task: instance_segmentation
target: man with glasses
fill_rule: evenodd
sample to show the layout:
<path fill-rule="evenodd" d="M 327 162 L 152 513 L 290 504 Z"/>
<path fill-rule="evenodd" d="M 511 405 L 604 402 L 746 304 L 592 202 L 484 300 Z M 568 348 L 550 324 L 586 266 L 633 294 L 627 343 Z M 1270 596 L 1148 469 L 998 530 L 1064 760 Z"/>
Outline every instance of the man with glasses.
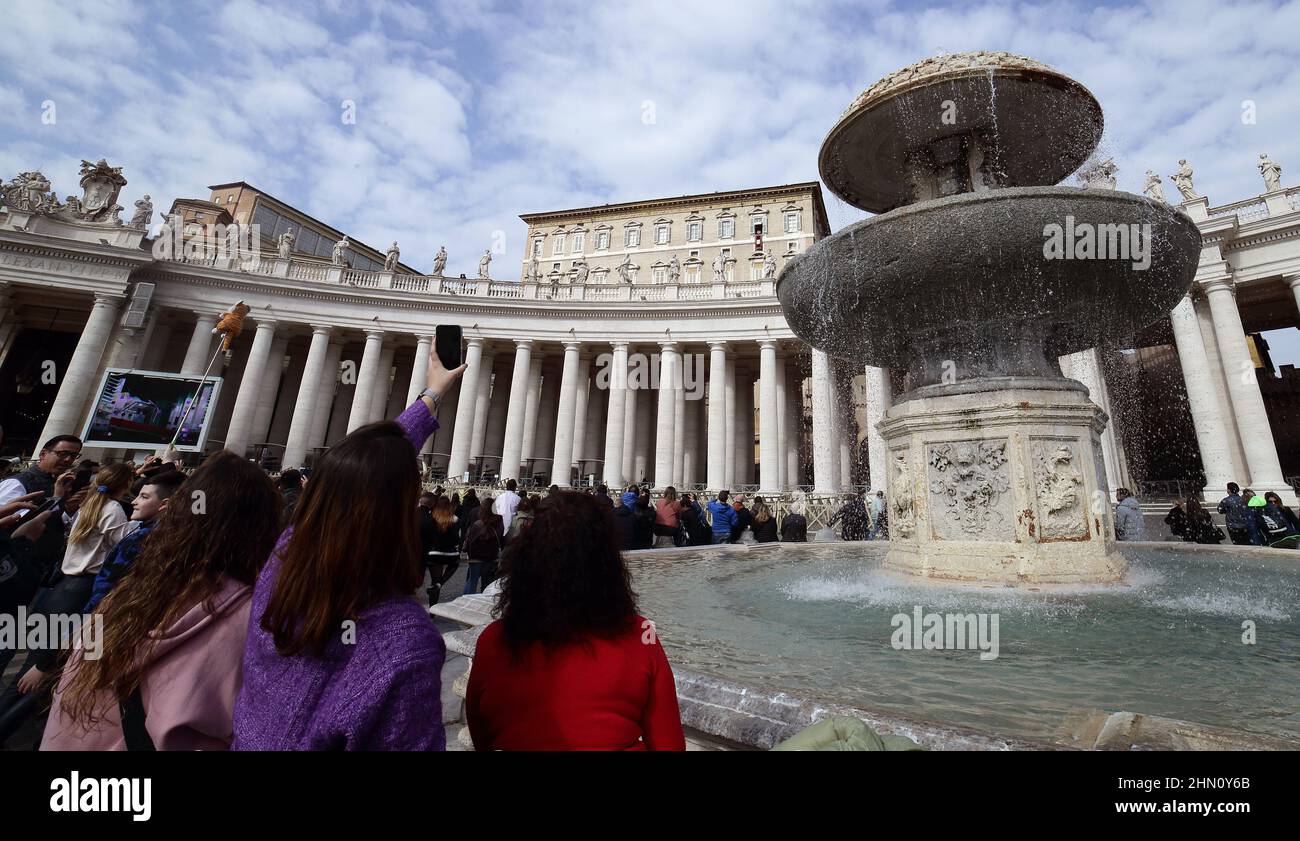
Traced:
<path fill-rule="evenodd" d="M 0 485 L 0 508 L 19 497 L 36 492 L 42 492 L 47 495 L 63 496 L 72 482 L 70 478 L 57 490 L 56 483 L 60 477 L 72 470 L 81 454 L 82 444 L 81 439 L 71 435 L 59 435 L 47 441 L 40 451 L 37 461 L 25 471 L 5 479 Z"/>

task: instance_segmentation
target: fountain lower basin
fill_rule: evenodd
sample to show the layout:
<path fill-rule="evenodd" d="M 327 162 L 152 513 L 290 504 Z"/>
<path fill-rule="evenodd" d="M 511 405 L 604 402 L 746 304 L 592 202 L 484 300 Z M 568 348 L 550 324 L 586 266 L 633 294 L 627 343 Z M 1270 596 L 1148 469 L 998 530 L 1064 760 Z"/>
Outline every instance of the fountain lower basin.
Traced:
<path fill-rule="evenodd" d="M 653 620 L 674 666 L 779 693 L 1014 738 L 1092 748 L 1093 738 L 1078 738 L 1080 722 L 1125 710 L 1139 717 L 1174 719 L 1183 742 L 1136 743 L 1138 747 L 1223 747 L 1300 747 L 1300 713 L 1294 705 L 1294 670 L 1300 656 L 1300 572 L 1293 553 L 1260 549 L 1224 550 L 1178 544 L 1121 544 L 1132 570 L 1125 585 L 1027 588 L 939 584 L 893 573 L 881 566 L 889 543 L 784 544 L 743 552 L 660 550 L 628 554 L 641 613 Z M 927 612 L 999 614 L 999 657 L 982 661 L 975 650 L 898 650 L 892 646 L 893 618 L 920 606 Z M 1257 644 L 1244 644 L 1242 624 L 1246 619 L 1257 625 Z"/>

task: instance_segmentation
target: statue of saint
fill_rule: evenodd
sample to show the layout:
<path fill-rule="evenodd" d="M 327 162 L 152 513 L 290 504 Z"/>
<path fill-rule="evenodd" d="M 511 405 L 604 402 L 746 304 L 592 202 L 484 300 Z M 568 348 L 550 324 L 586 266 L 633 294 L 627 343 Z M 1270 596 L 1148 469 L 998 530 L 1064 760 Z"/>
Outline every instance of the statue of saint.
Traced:
<path fill-rule="evenodd" d="M 292 229 L 288 229 L 278 237 L 277 246 L 277 255 L 279 259 L 286 260 L 290 258 L 295 240 L 295 235 Z"/>
<path fill-rule="evenodd" d="M 1178 172 L 1170 176 L 1175 185 L 1183 197 L 1184 201 L 1191 201 L 1199 197 L 1195 193 L 1192 179 L 1193 175 L 1193 170 L 1185 159 L 1180 159 Z"/>
<path fill-rule="evenodd" d="M 540 271 L 539 262 L 535 255 L 530 260 L 528 271 L 527 269 L 525 280 L 535 283 L 540 283 Z"/>
<path fill-rule="evenodd" d="M 1166 201 L 1160 177 L 1151 170 L 1147 170 L 1146 175 L 1146 180 L 1142 188 L 1143 194 L 1151 199 L 1162 202 Z"/>
<path fill-rule="evenodd" d="M 484 253 L 481 257 L 478 264 L 478 277 L 485 279 L 490 277 L 489 272 L 489 265 L 492 258 L 490 249 L 486 249 Z"/>
<path fill-rule="evenodd" d="M 769 252 L 764 259 L 764 273 L 763 275 L 765 279 L 770 279 L 775 277 L 777 266 L 774 255 Z"/>
<path fill-rule="evenodd" d="M 681 271 L 679 261 L 677 256 L 674 252 L 669 264 L 669 282 L 673 284 L 679 283 Z"/>
<path fill-rule="evenodd" d="M 589 268 L 584 260 L 578 260 L 575 265 L 575 275 L 572 283 L 579 285 L 584 285 L 587 281 L 589 273 Z"/>
<path fill-rule="evenodd" d="M 1274 192 L 1282 189 L 1280 182 L 1281 166 L 1270 159 L 1266 153 L 1260 153 L 1260 160 L 1258 168 L 1265 182 L 1267 192 Z"/>
<path fill-rule="evenodd" d="M 729 260 L 720 252 L 713 260 L 712 267 L 715 283 L 723 283 L 725 280 L 726 271 Z"/>
<path fill-rule="evenodd" d="M 400 253 L 397 242 L 393 241 L 386 253 L 384 267 L 384 272 L 394 272 Z"/>
<path fill-rule="evenodd" d="M 433 276 L 441 277 L 444 273 L 448 255 L 444 246 L 440 246 L 439 250 L 436 255 L 433 265 L 432 272 Z"/>
<path fill-rule="evenodd" d="M 345 255 L 347 250 L 351 245 L 348 239 L 345 235 L 341 240 L 336 243 L 333 248 L 331 258 L 331 264 L 335 266 L 346 266 Z"/>
<path fill-rule="evenodd" d="M 134 205 L 136 209 L 130 223 L 130 227 L 143 228 L 148 228 L 151 223 L 153 207 L 150 196 L 146 194 L 142 199 L 136 201 Z"/>
<path fill-rule="evenodd" d="M 632 283 L 631 272 L 631 260 L 630 255 L 625 255 L 623 261 L 618 265 L 616 270 L 624 283 Z"/>

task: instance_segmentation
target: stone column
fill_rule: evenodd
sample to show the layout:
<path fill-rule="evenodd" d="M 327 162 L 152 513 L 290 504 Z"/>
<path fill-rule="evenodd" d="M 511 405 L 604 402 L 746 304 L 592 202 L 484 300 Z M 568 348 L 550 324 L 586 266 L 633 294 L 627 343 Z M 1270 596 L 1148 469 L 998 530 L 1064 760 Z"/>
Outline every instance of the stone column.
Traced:
<path fill-rule="evenodd" d="M 1271 429 L 1253 364 L 1246 346 L 1244 331 L 1234 297 L 1234 289 L 1230 278 L 1225 277 L 1205 284 L 1230 396 L 1236 416 L 1249 471 L 1249 486 L 1261 494 L 1269 490 L 1277 492 L 1288 505 L 1296 504 L 1296 493 L 1284 481 Z"/>
<path fill-rule="evenodd" d="M 799 376 L 787 374 L 787 405 L 788 409 L 787 426 L 787 439 L 789 446 L 786 455 L 785 485 L 792 489 L 800 483 L 800 457 L 803 425 L 803 397 L 802 382 Z"/>
<path fill-rule="evenodd" d="M 202 374 L 210 363 L 214 352 L 212 345 L 215 338 L 211 332 L 215 327 L 217 320 L 216 316 L 201 312 L 196 312 L 197 320 L 184 358 L 180 370 L 181 374 Z"/>
<path fill-rule="evenodd" d="M 474 433 L 471 441 L 470 458 L 471 462 L 478 459 L 481 464 L 486 436 L 486 430 L 491 409 L 493 379 L 495 372 L 495 349 L 485 348 L 482 355 L 481 362 L 483 373 L 479 380 L 474 418 Z"/>
<path fill-rule="evenodd" d="M 627 362 L 628 346 L 626 342 L 612 342 L 613 358 L 610 370 L 605 431 L 603 474 L 604 482 L 612 493 L 616 493 L 628 483 L 623 469 L 627 392 Z"/>
<path fill-rule="evenodd" d="M 606 433 L 605 415 L 608 405 L 607 396 L 597 387 L 597 378 L 590 378 L 588 404 L 583 451 L 585 453 L 584 480 L 589 476 L 597 483 L 601 482 L 604 471 L 604 448 Z"/>
<path fill-rule="evenodd" d="M 1175 342 L 1186 387 L 1189 403 L 1207 482 L 1207 498 L 1218 493 L 1234 478 L 1226 430 L 1213 389 L 1214 385 L 1194 306 L 1189 296 L 1185 296 L 1171 314 Z"/>
<path fill-rule="evenodd" d="M 536 447 L 538 463 L 545 472 L 548 484 L 552 483 L 553 458 L 555 438 L 555 428 L 561 380 L 562 359 L 544 366 L 542 389 L 539 402 L 538 415 L 538 429 Z"/>
<path fill-rule="evenodd" d="M 396 347 L 390 345 L 382 350 L 379 361 L 378 369 L 369 412 L 369 422 L 376 422 L 382 420 L 386 420 L 385 415 L 393 382 L 393 359 Z"/>
<path fill-rule="evenodd" d="M 36 444 L 33 457 L 37 457 L 43 443 L 54 436 L 62 434 L 80 435 L 82 431 L 83 407 L 95 397 L 93 391 L 97 384 L 94 380 L 118 315 L 121 298 L 96 293 L 91 312 L 68 365 L 62 372 L 59 390 L 47 416 L 46 422 Z"/>
<path fill-rule="evenodd" d="M 583 458 L 589 454 L 586 447 L 586 436 L 588 417 L 588 402 L 591 359 L 586 354 L 580 355 L 575 398 L 572 454 L 571 459 L 577 469 L 578 480 L 581 485 L 583 478 Z"/>
<path fill-rule="evenodd" d="M 675 393 L 680 390 L 677 384 L 677 345 L 673 342 L 665 342 L 660 344 L 660 364 L 658 406 L 655 440 L 654 483 L 656 488 L 662 489 L 671 485 L 673 481 L 675 431 Z"/>
<path fill-rule="evenodd" d="M 632 480 L 639 482 L 652 482 L 655 463 L 653 453 L 655 438 L 654 418 L 656 402 L 653 390 L 647 388 L 631 390 L 638 395 L 635 418 L 636 437 L 632 475 Z"/>
<path fill-rule="evenodd" d="M 426 442 L 420 453 L 429 455 L 429 465 L 445 469 L 448 465 L 460 403 L 461 381 L 459 378 L 451 387 L 445 398 L 439 402 L 439 428 Z"/>
<path fill-rule="evenodd" d="M 417 398 L 420 392 L 424 390 L 427 384 L 429 361 L 434 337 L 427 335 L 418 336 L 414 359 L 405 402 L 407 406 L 411 405 Z M 439 404 L 443 403 L 446 395 L 439 395 Z"/>
<path fill-rule="evenodd" d="M 357 380 L 346 430 L 349 433 L 369 422 L 372 401 L 377 384 L 384 334 L 382 330 L 367 330 L 362 360 L 357 373 Z"/>
<path fill-rule="evenodd" d="M 733 452 L 733 480 L 736 485 L 750 484 L 750 470 L 753 460 L 753 380 L 747 369 L 736 366 L 734 392 L 735 398 Z"/>
<path fill-rule="evenodd" d="M 317 387 L 317 397 L 311 420 L 306 446 L 308 451 L 324 446 L 334 405 L 335 396 L 339 378 L 340 363 L 344 345 L 343 341 L 339 339 L 329 340 L 324 364 Z M 308 358 L 310 362 L 310 349 Z"/>
<path fill-rule="evenodd" d="M 826 353 L 814 348 L 811 352 L 812 361 L 813 468 L 814 474 L 814 493 L 833 493 L 838 490 L 839 468 L 839 453 L 834 426 L 834 399 L 830 360 Z"/>
<path fill-rule="evenodd" d="M 778 353 L 776 360 L 775 387 L 776 395 L 777 480 L 776 488 L 783 490 L 788 486 L 787 466 L 789 447 L 787 376 L 785 355 Z"/>
<path fill-rule="evenodd" d="M 1210 307 L 1202 291 L 1193 290 L 1193 304 L 1206 354 L 1211 378 L 1214 384 L 1214 392 L 1227 437 L 1234 481 L 1239 481 L 1248 475 L 1246 456 L 1241 441 L 1236 415 L 1233 408 Z"/>
<path fill-rule="evenodd" d="M 722 487 L 732 489 L 738 484 L 736 452 L 737 426 L 740 419 L 737 401 L 737 386 L 734 354 L 727 354 L 724 371 L 724 482 Z"/>
<path fill-rule="evenodd" d="M 779 492 L 781 487 L 779 462 L 781 456 L 779 438 L 779 418 L 777 394 L 777 342 L 773 338 L 760 342 L 759 415 L 759 451 L 760 455 L 759 486 L 761 492 L 770 494 Z"/>
<path fill-rule="evenodd" d="M 686 443 L 686 406 L 684 373 L 685 359 L 680 352 L 674 367 L 673 412 L 673 445 L 672 484 L 679 489 L 683 486 Z"/>
<path fill-rule="evenodd" d="M 573 456 L 574 431 L 581 345 L 575 341 L 565 342 L 560 386 L 558 394 L 552 464 L 551 482 L 561 487 L 570 487 L 571 467 Z"/>
<path fill-rule="evenodd" d="M 888 479 L 888 456 L 884 440 L 877 428 L 884 419 L 886 411 L 892 404 L 892 391 L 889 370 L 885 368 L 867 365 L 865 369 L 865 381 L 867 425 L 868 458 L 870 479 L 869 486 L 873 496 L 875 491 L 887 491 Z"/>
<path fill-rule="evenodd" d="M 1283 278 L 1290 288 L 1297 303 L 1298 308 L 1300 308 L 1300 274 L 1292 274 Z"/>
<path fill-rule="evenodd" d="M 272 344 L 258 399 L 251 432 L 252 444 L 260 444 L 269 441 L 269 435 L 283 373 L 285 357 L 289 338 L 286 334 L 275 338 Z"/>
<path fill-rule="evenodd" d="M 516 347 L 503 443 L 502 459 L 500 473 L 502 480 L 519 479 L 524 449 L 524 429 L 530 396 L 536 391 L 531 386 L 529 375 L 532 362 L 532 339 L 517 339 Z"/>
<path fill-rule="evenodd" d="M 255 336 L 245 366 L 238 393 L 225 438 L 225 448 L 241 457 L 245 457 L 261 392 L 261 386 L 270 356 L 276 328 L 276 321 L 258 317 Z"/>
<path fill-rule="evenodd" d="M 726 343 L 721 341 L 710 342 L 709 389 L 707 426 L 708 430 L 707 465 L 706 483 L 709 490 L 715 492 L 727 486 L 726 432 L 727 420 L 727 362 Z"/>
<path fill-rule="evenodd" d="M 538 419 L 542 386 L 542 369 L 544 361 L 544 352 L 539 349 L 530 360 L 522 450 L 523 461 L 534 462 L 533 469 L 537 466 L 535 462 L 539 455 L 536 445 L 536 435 L 539 424 Z"/>
<path fill-rule="evenodd" d="M 327 372 L 327 359 L 332 353 L 335 360 L 333 372 L 338 373 L 338 358 L 343 346 L 337 343 L 331 346 L 330 339 L 331 327 L 313 324 L 313 331 L 301 381 L 295 403 L 282 464 L 283 468 L 300 467 L 304 465 L 310 437 L 319 415 L 319 393 L 326 388 L 332 395 L 333 385 Z M 325 433 L 323 424 L 320 433 L 322 441 Z"/>
<path fill-rule="evenodd" d="M 683 429 L 683 447 L 682 470 L 680 481 L 681 486 L 688 487 L 697 483 L 700 470 L 700 452 L 699 441 L 700 415 L 704 402 L 700 393 L 700 399 L 689 399 L 684 401 Z"/>
<path fill-rule="evenodd" d="M 640 417 L 638 410 L 639 405 L 648 399 L 643 392 L 641 383 L 632 383 L 630 376 L 625 378 L 623 439 L 622 470 L 624 486 L 630 484 L 636 479 L 634 472 L 638 439 L 644 438 L 646 430 L 637 428 Z"/>
<path fill-rule="evenodd" d="M 448 482 L 460 482 L 468 466 L 473 435 L 476 405 L 480 379 L 489 376 L 490 372 L 483 369 L 482 360 L 483 338 L 476 337 L 468 339 L 465 361 L 467 367 L 460 381 L 460 397 L 457 408 L 455 426 L 448 466 Z"/>
<path fill-rule="evenodd" d="M 834 389 L 836 400 L 835 416 L 837 437 L 840 455 L 840 491 L 848 491 L 852 484 L 853 445 L 857 442 L 852 440 L 855 435 L 851 422 L 853 413 L 852 380 L 842 376 L 842 369 L 838 363 L 833 363 Z"/>
<path fill-rule="evenodd" d="M 508 370 L 510 362 L 502 355 L 493 357 L 499 362 L 494 371 L 493 385 L 482 451 L 486 466 L 494 465 L 499 475 L 501 459 L 504 453 L 504 433 L 512 391 L 512 371 Z"/>
<path fill-rule="evenodd" d="M 153 333 L 146 345 L 141 361 L 141 367 L 147 370 L 168 371 L 172 366 L 164 361 L 173 334 L 174 326 L 170 321 L 163 321 L 154 328 Z M 200 369 L 200 373 L 205 369 Z"/>
<path fill-rule="evenodd" d="M 1121 456 L 1121 441 L 1116 431 L 1116 418 L 1112 415 L 1101 364 L 1100 354 L 1097 348 L 1091 349 L 1070 354 L 1064 358 L 1069 369 L 1068 376 L 1084 384 L 1088 388 L 1091 401 L 1105 412 L 1109 419 L 1105 428 L 1100 436 L 1103 454 L 1103 461 L 1107 476 L 1109 495 L 1113 496 L 1116 490 L 1129 484 L 1129 480 L 1125 473 Z"/>

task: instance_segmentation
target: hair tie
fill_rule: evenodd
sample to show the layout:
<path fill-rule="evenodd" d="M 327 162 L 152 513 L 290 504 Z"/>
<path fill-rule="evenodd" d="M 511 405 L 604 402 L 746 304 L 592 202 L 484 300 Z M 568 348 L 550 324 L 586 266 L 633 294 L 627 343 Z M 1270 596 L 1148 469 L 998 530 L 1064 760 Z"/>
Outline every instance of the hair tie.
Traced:
<path fill-rule="evenodd" d="M 109 492 L 109 486 L 100 484 L 97 488 L 97 492 L 102 494 Z"/>

